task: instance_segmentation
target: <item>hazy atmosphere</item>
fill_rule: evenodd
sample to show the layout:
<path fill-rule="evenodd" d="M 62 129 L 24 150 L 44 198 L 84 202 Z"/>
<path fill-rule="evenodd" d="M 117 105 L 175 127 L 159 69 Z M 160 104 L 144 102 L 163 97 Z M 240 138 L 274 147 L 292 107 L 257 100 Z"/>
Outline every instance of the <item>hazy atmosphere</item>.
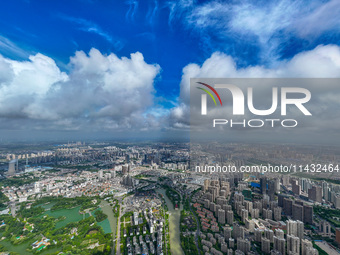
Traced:
<path fill-rule="evenodd" d="M 190 78 L 277 77 L 331 78 L 340 76 L 339 22 L 338 15 L 340 8 L 339 1 L 296 1 L 282 0 L 269 2 L 263 1 L 156 1 L 33 1 L 3 1 L 0 11 L 0 137 L 5 140 L 16 139 L 48 139 L 52 136 L 60 139 L 105 137 L 116 138 L 188 138 L 189 118 L 189 88 Z"/>

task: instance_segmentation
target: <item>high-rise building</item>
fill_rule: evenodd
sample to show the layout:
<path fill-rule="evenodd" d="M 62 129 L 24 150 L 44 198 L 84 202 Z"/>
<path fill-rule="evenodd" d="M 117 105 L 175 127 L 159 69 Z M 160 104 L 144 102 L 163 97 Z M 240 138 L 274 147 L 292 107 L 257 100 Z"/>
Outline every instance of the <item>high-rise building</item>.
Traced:
<path fill-rule="evenodd" d="M 288 220 L 287 223 L 287 235 L 293 235 L 300 238 L 300 239 L 303 238 L 304 226 L 303 222 L 302 222 L 298 220 L 296 221 Z"/>
<path fill-rule="evenodd" d="M 253 208 L 258 209 L 260 209 L 258 210 L 262 212 L 262 208 L 263 209 L 261 201 L 255 201 L 253 204 Z"/>
<path fill-rule="evenodd" d="M 304 216 L 303 211 L 303 206 L 302 206 L 298 204 L 293 204 L 292 213 L 292 218 L 295 220 L 304 221 L 303 216 Z"/>
<path fill-rule="evenodd" d="M 270 240 L 264 237 L 263 237 L 261 241 L 261 251 L 266 254 L 269 254 L 270 252 Z"/>
<path fill-rule="evenodd" d="M 230 238 L 232 237 L 231 232 L 232 234 L 232 228 L 230 227 L 224 227 L 223 230 L 225 241 L 227 242 L 229 239 Z"/>
<path fill-rule="evenodd" d="M 228 244 L 229 246 L 229 248 L 234 248 L 235 240 L 233 238 L 229 238 Z"/>
<path fill-rule="evenodd" d="M 329 192 L 328 183 L 324 181 L 322 183 L 322 195 L 325 200 L 328 201 L 328 190 Z"/>
<path fill-rule="evenodd" d="M 225 224 L 225 218 L 226 220 L 225 211 L 223 209 L 219 209 L 218 212 L 218 222 L 222 224 Z"/>
<path fill-rule="evenodd" d="M 312 247 L 307 247 L 305 253 L 305 254 L 312 255 L 318 255 L 319 254 L 318 250 Z"/>
<path fill-rule="evenodd" d="M 9 165 L 7 174 L 10 176 L 15 174 L 18 170 L 17 166 L 18 164 L 18 160 L 16 159 L 12 159 L 14 160 L 9 161 Z"/>
<path fill-rule="evenodd" d="M 250 241 L 246 239 L 240 238 L 238 238 L 237 241 L 237 249 L 241 251 L 245 254 L 249 254 L 248 253 L 250 250 Z"/>
<path fill-rule="evenodd" d="M 282 183 L 284 186 L 288 186 L 289 184 L 289 175 L 283 175 L 282 179 Z"/>
<path fill-rule="evenodd" d="M 257 219 L 255 218 L 259 218 L 259 209 L 257 208 L 253 209 L 252 209 L 251 213 L 251 217 Z"/>
<path fill-rule="evenodd" d="M 275 207 L 274 210 L 274 220 L 276 221 L 280 221 L 282 217 L 282 208 L 280 207 Z"/>
<path fill-rule="evenodd" d="M 275 193 L 278 193 L 280 190 L 280 180 L 281 179 L 278 178 L 274 179 L 275 183 Z"/>
<path fill-rule="evenodd" d="M 227 211 L 227 217 L 226 215 L 227 219 L 227 223 L 230 225 L 232 225 L 234 220 L 234 215 L 233 211 L 229 210 L 231 211 Z"/>
<path fill-rule="evenodd" d="M 253 208 L 253 203 L 250 201 L 244 201 L 245 209 L 249 212 L 251 212 Z"/>
<path fill-rule="evenodd" d="M 35 182 L 34 185 L 34 191 L 35 193 L 39 193 L 40 191 L 40 183 L 39 182 Z"/>
<path fill-rule="evenodd" d="M 222 207 L 224 206 L 222 205 L 226 205 L 227 201 L 224 196 L 220 196 L 216 198 L 216 203 Z M 223 194 L 223 191 L 219 192 L 221 193 L 222 192 Z"/>
<path fill-rule="evenodd" d="M 313 254 L 317 255 L 318 253 L 318 251 L 317 250 L 313 248 L 313 246 L 312 242 L 306 239 L 301 239 L 301 254 L 304 255 L 315 255 Z"/>
<path fill-rule="evenodd" d="M 210 208 L 210 200 L 209 199 L 205 199 L 204 202 L 204 207 L 206 208 Z"/>
<path fill-rule="evenodd" d="M 314 201 L 317 202 L 321 203 L 322 201 L 322 188 L 319 186 L 313 186 L 312 188 L 308 190 L 308 197 L 309 199 Z"/>
<path fill-rule="evenodd" d="M 221 205 L 217 204 L 215 206 L 215 210 L 214 211 L 217 218 L 218 216 L 218 210 L 221 209 Z"/>
<path fill-rule="evenodd" d="M 277 192 L 276 188 L 276 184 L 277 185 L 275 180 L 269 180 L 268 183 L 268 195 L 272 201 L 273 199 L 274 201 L 275 193 Z"/>
<path fill-rule="evenodd" d="M 334 204 L 334 205 L 336 209 L 340 209 L 340 195 L 338 195 L 333 192 L 332 193 L 332 199 L 331 199 Z"/>
<path fill-rule="evenodd" d="M 284 238 L 284 231 L 281 229 L 276 229 L 275 232 L 275 236 L 279 238 Z"/>
<path fill-rule="evenodd" d="M 212 202 L 210 204 L 210 211 L 215 212 L 216 210 L 216 204 Z"/>
<path fill-rule="evenodd" d="M 272 210 L 268 209 L 263 209 L 262 216 L 264 219 L 272 219 Z"/>
<path fill-rule="evenodd" d="M 239 238 L 243 238 L 244 240 L 244 228 L 237 223 L 234 222 L 233 225 L 233 238 L 235 239 Z"/>
<path fill-rule="evenodd" d="M 283 201 L 283 209 L 286 214 L 290 216 L 292 215 L 293 200 L 292 202 L 292 200 L 288 198 L 284 198 Z"/>
<path fill-rule="evenodd" d="M 304 215 L 303 220 L 305 224 L 313 224 L 313 207 L 309 205 L 304 205 L 303 207 Z"/>
<path fill-rule="evenodd" d="M 225 193 L 226 197 L 230 194 L 230 183 L 226 181 L 221 181 L 221 190 L 223 190 L 227 193 Z"/>
<path fill-rule="evenodd" d="M 290 254 L 300 254 L 300 239 L 297 237 L 293 235 L 287 234 L 287 253 Z"/>
<path fill-rule="evenodd" d="M 242 205 L 244 202 L 244 195 L 241 193 L 235 192 L 234 199 L 235 202 L 240 202 Z"/>
<path fill-rule="evenodd" d="M 228 245 L 226 243 L 222 243 L 221 246 L 221 250 L 223 254 L 224 252 L 224 254 L 228 252 Z"/>
<path fill-rule="evenodd" d="M 124 175 L 128 174 L 128 169 L 129 171 L 128 166 L 129 165 L 123 165 L 122 168 L 122 174 Z"/>
<path fill-rule="evenodd" d="M 296 221 L 297 223 L 297 235 L 295 235 L 301 239 L 304 237 L 304 223 L 298 220 Z"/>
<path fill-rule="evenodd" d="M 274 241 L 274 234 L 273 230 L 266 228 L 265 227 L 264 233 L 264 237 L 270 240 L 271 243 L 275 242 Z"/>
<path fill-rule="evenodd" d="M 253 219 L 246 219 L 245 222 L 245 226 L 248 230 L 250 232 L 254 232 L 255 225 L 255 221 L 254 223 Z"/>
<path fill-rule="evenodd" d="M 262 238 L 262 233 L 264 232 L 263 229 L 255 228 L 254 233 L 255 237 L 255 241 L 257 242 L 261 242 Z"/>
<path fill-rule="evenodd" d="M 207 180 L 204 180 L 204 191 L 205 193 L 208 189 L 210 184 L 210 180 L 209 179 L 205 179 Z"/>
<path fill-rule="evenodd" d="M 284 238 L 282 237 L 280 237 L 274 236 L 274 243 L 273 247 L 276 251 L 280 252 L 281 255 L 285 255 L 285 249 L 286 243 Z"/>
<path fill-rule="evenodd" d="M 283 207 L 284 203 L 284 198 L 289 198 L 287 196 L 282 194 L 278 194 L 278 206 Z"/>
<path fill-rule="evenodd" d="M 205 195 L 206 198 L 211 202 L 215 201 L 213 199 L 213 194 L 209 192 L 208 191 Z"/>
<path fill-rule="evenodd" d="M 242 209 L 241 214 L 241 218 L 243 223 L 245 223 L 245 220 L 248 219 L 248 210 L 244 209 Z"/>
<path fill-rule="evenodd" d="M 292 192 L 297 195 L 299 196 L 301 193 L 301 187 L 298 183 L 298 182 L 294 180 L 292 183 Z"/>
<path fill-rule="evenodd" d="M 262 194 L 266 194 L 267 186 L 267 178 L 264 176 L 260 178 L 260 185 Z"/>

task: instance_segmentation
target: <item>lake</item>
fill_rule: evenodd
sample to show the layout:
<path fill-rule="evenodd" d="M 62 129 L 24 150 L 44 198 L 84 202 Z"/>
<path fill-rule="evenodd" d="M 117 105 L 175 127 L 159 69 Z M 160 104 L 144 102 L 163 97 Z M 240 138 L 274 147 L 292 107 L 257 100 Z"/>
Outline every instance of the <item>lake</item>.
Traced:
<path fill-rule="evenodd" d="M 75 222 L 82 220 L 84 216 L 83 215 L 79 213 L 80 206 L 78 206 L 71 209 L 64 209 L 53 211 L 46 211 L 39 217 L 43 217 L 44 215 L 48 215 L 57 218 L 61 216 L 65 216 L 66 217 L 65 220 L 64 220 L 57 222 L 55 228 L 65 227 L 68 223 Z"/>

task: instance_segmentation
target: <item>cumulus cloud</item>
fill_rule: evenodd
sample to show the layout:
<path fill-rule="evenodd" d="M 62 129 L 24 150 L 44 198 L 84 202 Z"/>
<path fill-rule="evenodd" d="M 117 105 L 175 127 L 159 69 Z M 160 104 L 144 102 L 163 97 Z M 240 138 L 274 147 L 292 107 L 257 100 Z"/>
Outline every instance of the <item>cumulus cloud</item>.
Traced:
<path fill-rule="evenodd" d="M 190 78 L 340 78 L 340 48 L 335 45 L 321 45 L 310 51 L 301 52 L 288 61 L 282 61 L 278 63 L 276 68 L 267 68 L 263 66 L 251 66 L 244 68 L 238 68 L 233 58 L 223 53 L 219 52 L 214 53 L 200 65 L 192 63 L 183 68 L 183 73 L 180 85 L 180 94 L 178 106 L 172 109 L 170 116 L 170 124 L 173 128 L 184 127 L 189 127 L 190 123 Z M 315 117 L 313 120 L 318 119 L 320 125 L 312 124 L 309 128 L 321 131 L 330 130 L 334 133 L 338 133 L 337 127 L 340 125 L 340 114 L 337 110 L 340 106 L 339 97 L 340 99 L 340 86 L 331 82 L 328 84 L 320 84 L 320 80 L 315 80 L 315 83 L 308 84 L 309 88 L 312 92 L 312 101 L 308 106 Z M 259 101 L 267 102 L 265 91 L 267 87 L 261 86 L 256 89 L 261 89 L 262 96 Z M 192 119 L 191 124 L 196 123 Z M 267 91 L 271 92 L 271 88 Z"/>
<path fill-rule="evenodd" d="M 29 61 L 21 61 L 11 60 L 0 56 L 0 71 L 1 75 L 0 86 L 0 118 L 19 119 L 24 123 L 23 128 L 70 130 L 94 129 L 99 130 L 117 130 L 126 128 L 137 129 L 154 127 L 155 123 L 142 115 L 153 105 L 154 97 L 154 81 L 160 70 L 158 64 L 149 64 L 145 62 L 142 54 L 138 52 L 132 54 L 128 57 L 119 58 L 114 54 L 104 55 L 96 49 L 91 49 L 88 55 L 80 50 L 70 59 L 70 73 L 61 72 L 53 59 L 41 54 L 29 57 Z"/>
<path fill-rule="evenodd" d="M 333 45 L 321 45 L 312 50 L 299 53 L 288 61 L 279 61 L 274 69 L 262 66 L 249 66 L 245 68 L 238 68 L 234 58 L 221 52 L 215 52 L 200 65 L 192 63 L 184 67 L 180 85 L 180 93 L 177 106 L 169 109 L 157 107 L 154 84 L 161 68 L 156 64 L 146 63 L 141 52 L 134 53 L 127 57 L 119 57 L 114 54 L 104 55 L 96 49 L 92 49 L 88 54 L 82 51 L 77 51 L 70 59 L 68 72 L 62 72 L 53 59 L 39 53 L 24 61 L 13 60 L 0 56 L 0 129 L 70 130 L 105 131 L 111 130 L 120 131 L 130 130 L 135 132 L 148 130 L 159 131 L 187 130 L 190 126 L 190 78 L 283 78 L 287 77 L 314 78 L 335 78 L 340 76 L 340 47 Z M 312 103 L 309 108 L 313 115 L 320 117 L 333 133 L 339 132 L 335 129 L 340 123 L 336 123 L 340 118 L 340 112 L 333 111 L 340 106 L 338 100 L 340 96 L 338 85 L 332 88 L 319 86 L 317 81 L 311 88 L 314 94 Z M 260 88 L 265 91 L 267 87 Z"/>

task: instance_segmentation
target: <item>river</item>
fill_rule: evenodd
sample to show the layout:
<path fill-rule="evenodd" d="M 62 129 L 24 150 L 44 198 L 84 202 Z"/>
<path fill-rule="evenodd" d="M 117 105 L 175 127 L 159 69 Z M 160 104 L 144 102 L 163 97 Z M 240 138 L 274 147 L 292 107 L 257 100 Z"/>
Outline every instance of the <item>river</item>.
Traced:
<path fill-rule="evenodd" d="M 108 218 L 102 222 L 98 223 L 98 225 L 102 226 L 104 230 L 105 233 L 111 233 L 111 231 L 113 235 L 113 239 L 115 239 L 116 230 L 117 226 L 117 218 L 114 216 L 113 209 L 110 205 L 106 200 L 102 200 L 100 205 L 103 212 L 104 213 L 108 216 Z M 109 226 L 106 225 L 109 224 Z M 108 227 L 110 228 L 107 228 Z"/>
<path fill-rule="evenodd" d="M 182 209 L 182 204 L 181 202 L 180 210 L 175 210 L 172 203 L 168 197 L 167 198 L 166 193 L 164 189 L 157 189 L 156 191 L 164 196 L 168 209 L 168 211 L 170 214 L 170 250 L 172 255 L 184 255 L 184 253 L 181 247 L 180 236 L 180 212 L 183 208 Z"/>

